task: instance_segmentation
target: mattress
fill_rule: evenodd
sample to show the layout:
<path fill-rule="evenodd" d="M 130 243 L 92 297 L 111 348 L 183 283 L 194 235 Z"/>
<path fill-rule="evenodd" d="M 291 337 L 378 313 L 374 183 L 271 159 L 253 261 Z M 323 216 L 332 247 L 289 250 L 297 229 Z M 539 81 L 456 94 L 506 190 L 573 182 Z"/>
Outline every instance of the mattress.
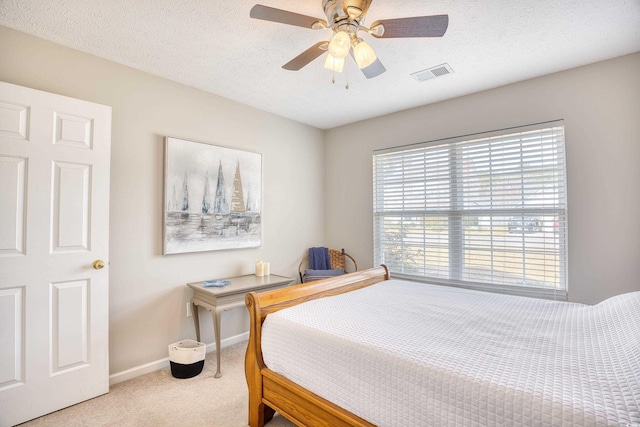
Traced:
<path fill-rule="evenodd" d="M 262 353 L 267 367 L 332 402 L 378 426 L 484 426 L 507 425 L 545 426 L 553 425 L 614 426 L 640 423 L 640 291 L 617 296 L 593 306 L 504 295 L 396 280 L 389 280 L 353 292 L 308 302 L 268 315 L 262 327 Z"/>

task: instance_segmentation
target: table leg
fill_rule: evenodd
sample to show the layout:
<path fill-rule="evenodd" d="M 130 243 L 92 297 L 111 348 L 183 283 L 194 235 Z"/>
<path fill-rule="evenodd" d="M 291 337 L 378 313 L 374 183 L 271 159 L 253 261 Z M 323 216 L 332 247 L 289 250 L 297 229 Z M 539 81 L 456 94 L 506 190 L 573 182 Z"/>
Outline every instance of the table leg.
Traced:
<path fill-rule="evenodd" d="M 199 316 L 199 312 L 198 305 L 195 304 L 192 299 L 191 303 L 192 309 L 192 315 L 195 327 L 196 337 L 196 341 L 200 342 L 200 337 Z"/>
<path fill-rule="evenodd" d="M 220 357 L 221 359 L 220 352 L 220 327 L 222 310 L 220 310 L 216 307 L 215 311 L 212 314 L 214 326 L 215 343 L 216 347 L 217 371 L 213 378 L 221 378 Z"/>

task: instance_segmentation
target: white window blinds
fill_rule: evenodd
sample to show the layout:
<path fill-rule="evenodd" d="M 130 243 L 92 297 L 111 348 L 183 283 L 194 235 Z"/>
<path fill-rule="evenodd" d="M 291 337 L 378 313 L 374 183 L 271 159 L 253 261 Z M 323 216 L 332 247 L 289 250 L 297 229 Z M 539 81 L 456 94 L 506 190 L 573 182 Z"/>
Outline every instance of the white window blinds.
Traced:
<path fill-rule="evenodd" d="M 424 279 L 431 282 L 468 287 L 497 289 L 506 292 L 566 298 L 566 202 L 564 128 L 562 120 L 494 132 L 376 151 L 373 156 L 374 182 L 374 255 L 376 264 L 386 264 L 395 276 Z"/>

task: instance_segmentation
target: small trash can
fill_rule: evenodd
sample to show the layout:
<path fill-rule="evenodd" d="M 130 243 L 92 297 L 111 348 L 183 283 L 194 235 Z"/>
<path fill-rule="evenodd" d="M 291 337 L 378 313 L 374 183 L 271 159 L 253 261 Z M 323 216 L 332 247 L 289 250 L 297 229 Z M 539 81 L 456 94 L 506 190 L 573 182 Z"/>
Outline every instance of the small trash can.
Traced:
<path fill-rule="evenodd" d="M 176 378 L 190 378 L 200 374 L 203 368 L 206 351 L 206 344 L 194 340 L 188 339 L 168 345 L 170 363 L 172 375 Z"/>

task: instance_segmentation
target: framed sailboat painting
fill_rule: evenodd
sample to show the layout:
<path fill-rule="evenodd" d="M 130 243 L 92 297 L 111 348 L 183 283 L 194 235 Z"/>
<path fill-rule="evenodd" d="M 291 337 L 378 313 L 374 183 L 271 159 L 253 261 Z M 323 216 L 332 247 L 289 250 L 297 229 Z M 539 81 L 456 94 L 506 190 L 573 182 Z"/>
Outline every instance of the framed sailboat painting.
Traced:
<path fill-rule="evenodd" d="M 164 194 L 164 255 L 170 254 L 257 247 L 261 245 L 262 231 L 262 154 L 171 137 L 166 137 L 165 143 Z"/>

